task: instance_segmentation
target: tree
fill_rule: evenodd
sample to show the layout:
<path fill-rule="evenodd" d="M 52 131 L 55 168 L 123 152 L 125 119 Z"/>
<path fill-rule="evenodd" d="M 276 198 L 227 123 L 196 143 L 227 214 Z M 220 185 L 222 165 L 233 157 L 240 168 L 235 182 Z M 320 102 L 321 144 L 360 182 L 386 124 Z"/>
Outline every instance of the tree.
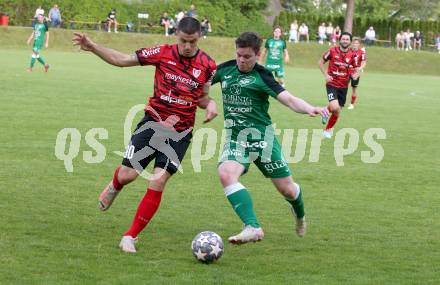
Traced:
<path fill-rule="evenodd" d="M 355 0 L 347 0 L 346 10 L 346 14 L 343 31 L 345 31 L 351 33 L 352 33 L 353 21 L 355 6 Z"/>

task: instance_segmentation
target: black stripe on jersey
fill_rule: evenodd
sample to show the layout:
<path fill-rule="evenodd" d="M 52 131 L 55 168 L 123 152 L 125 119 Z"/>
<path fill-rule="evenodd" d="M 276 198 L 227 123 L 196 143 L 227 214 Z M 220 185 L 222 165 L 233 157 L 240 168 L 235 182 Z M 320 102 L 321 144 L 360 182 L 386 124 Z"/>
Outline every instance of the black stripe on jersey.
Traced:
<path fill-rule="evenodd" d="M 233 60 L 231 60 L 224 62 L 217 66 L 217 71 L 218 71 L 223 68 L 233 66 L 235 66 L 237 63 L 235 59 Z"/>
<path fill-rule="evenodd" d="M 262 66 L 258 64 L 256 64 L 254 68 L 254 70 L 258 72 L 263 81 L 271 90 L 278 95 L 279 94 L 285 90 L 274 78 L 273 73 L 268 70 Z"/>

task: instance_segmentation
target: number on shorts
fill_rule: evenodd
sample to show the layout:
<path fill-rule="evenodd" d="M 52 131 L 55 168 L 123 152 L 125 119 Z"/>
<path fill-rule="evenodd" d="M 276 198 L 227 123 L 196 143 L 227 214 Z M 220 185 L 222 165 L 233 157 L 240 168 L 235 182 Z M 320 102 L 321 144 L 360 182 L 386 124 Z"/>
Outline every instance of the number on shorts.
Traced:
<path fill-rule="evenodd" d="M 334 94 L 333 93 L 329 93 L 328 96 L 328 100 L 331 101 L 329 100 L 334 100 L 335 98 L 334 99 Z"/>
<path fill-rule="evenodd" d="M 124 158 L 128 159 L 132 159 L 134 154 L 135 147 L 133 145 L 129 145 L 129 147 L 128 145 L 124 155 Z"/>

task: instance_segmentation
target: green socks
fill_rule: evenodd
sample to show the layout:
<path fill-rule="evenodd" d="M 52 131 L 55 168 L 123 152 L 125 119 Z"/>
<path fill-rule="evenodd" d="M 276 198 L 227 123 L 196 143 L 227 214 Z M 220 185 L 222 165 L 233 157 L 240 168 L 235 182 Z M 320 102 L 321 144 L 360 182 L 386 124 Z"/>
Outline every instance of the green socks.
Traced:
<path fill-rule="evenodd" d="M 41 56 L 36 59 L 42 64 L 45 65 L 45 61 L 44 60 Z"/>
<path fill-rule="evenodd" d="M 253 208 L 253 203 L 250 195 L 243 185 L 239 183 L 234 184 L 230 185 L 224 189 L 226 195 L 228 200 L 236 213 L 240 218 L 245 225 L 249 225 L 255 228 L 259 228 L 260 226 L 257 220 L 256 215 Z"/>
<path fill-rule="evenodd" d="M 33 68 L 36 61 L 36 58 L 32 57 L 31 60 L 30 64 L 30 68 Z"/>
<path fill-rule="evenodd" d="M 41 64 L 45 65 L 45 62 L 43 58 L 41 57 L 36 58 L 32 57 L 31 59 L 30 66 L 31 70 L 34 66 L 37 59 Z"/>
<path fill-rule="evenodd" d="M 295 200 L 290 200 L 286 199 L 292 206 L 293 209 L 298 219 L 299 218 L 303 218 L 305 215 L 304 206 L 304 202 L 302 196 L 302 192 L 300 189 L 299 185 L 295 183 L 296 188 L 300 191 L 298 196 L 297 196 Z"/>

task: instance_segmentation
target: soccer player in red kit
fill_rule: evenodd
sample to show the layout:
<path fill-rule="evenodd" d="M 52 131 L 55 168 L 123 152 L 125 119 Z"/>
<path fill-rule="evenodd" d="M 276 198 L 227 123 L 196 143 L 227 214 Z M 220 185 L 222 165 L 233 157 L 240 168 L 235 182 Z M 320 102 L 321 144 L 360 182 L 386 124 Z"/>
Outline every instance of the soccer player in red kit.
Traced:
<path fill-rule="evenodd" d="M 332 138 L 332 130 L 340 115 L 341 109 L 345 105 L 348 86 L 350 80 L 350 76 L 354 79 L 358 79 L 358 74 L 356 69 L 355 54 L 350 47 L 352 36 L 349 32 L 342 32 L 339 41 L 339 46 L 330 48 L 322 57 L 319 62 L 319 67 L 324 76 L 326 83 L 327 95 L 329 103 L 328 110 L 332 113 L 323 132 L 324 138 Z M 324 66 L 326 62 L 329 62 L 327 71 Z"/>
<path fill-rule="evenodd" d="M 366 65 L 366 52 L 365 47 L 360 47 L 361 42 L 359 38 L 354 38 L 352 42 L 352 49 L 355 53 L 355 60 L 357 69 L 359 76 L 357 79 L 355 79 L 351 78 L 352 95 L 351 96 L 351 103 L 348 108 L 350 110 L 354 109 L 354 105 L 356 101 L 357 97 L 357 88 L 359 84 L 360 76 L 361 71 L 362 72 Z"/>
<path fill-rule="evenodd" d="M 82 49 L 93 53 L 108 63 L 116 66 L 123 67 L 142 65 L 155 65 L 154 92 L 145 109 L 145 116 L 139 123 L 126 150 L 122 165 L 116 168 L 113 178 L 100 195 L 99 200 L 99 206 L 102 211 L 107 210 L 123 187 L 137 178 L 150 162 L 154 160 L 153 179 L 150 179 L 147 191 L 138 208 L 131 226 L 123 236 L 119 246 L 125 252 L 136 253 L 135 243 L 138 235 L 153 217 L 160 205 L 162 193 L 168 180 L 177 170 L 190 143 L 197 106 L 206 109 L 205 123 L 211 121 L 217 114 L 217 108 L 215 103 L 208 95 L 211 80 L 216 70 L 216 63 L 204 52 L 198 48 L 197 44 L 201 34 L 200 22 L 192 17 L 186 17 L 181 20 L 177 28 L 177 44 L 169 45 L 165 44 L 149 48 L 141 48 L 132 55 L 128 55 L 96 44 L 85 34 L 75 33 L 72 41 Z"/>

